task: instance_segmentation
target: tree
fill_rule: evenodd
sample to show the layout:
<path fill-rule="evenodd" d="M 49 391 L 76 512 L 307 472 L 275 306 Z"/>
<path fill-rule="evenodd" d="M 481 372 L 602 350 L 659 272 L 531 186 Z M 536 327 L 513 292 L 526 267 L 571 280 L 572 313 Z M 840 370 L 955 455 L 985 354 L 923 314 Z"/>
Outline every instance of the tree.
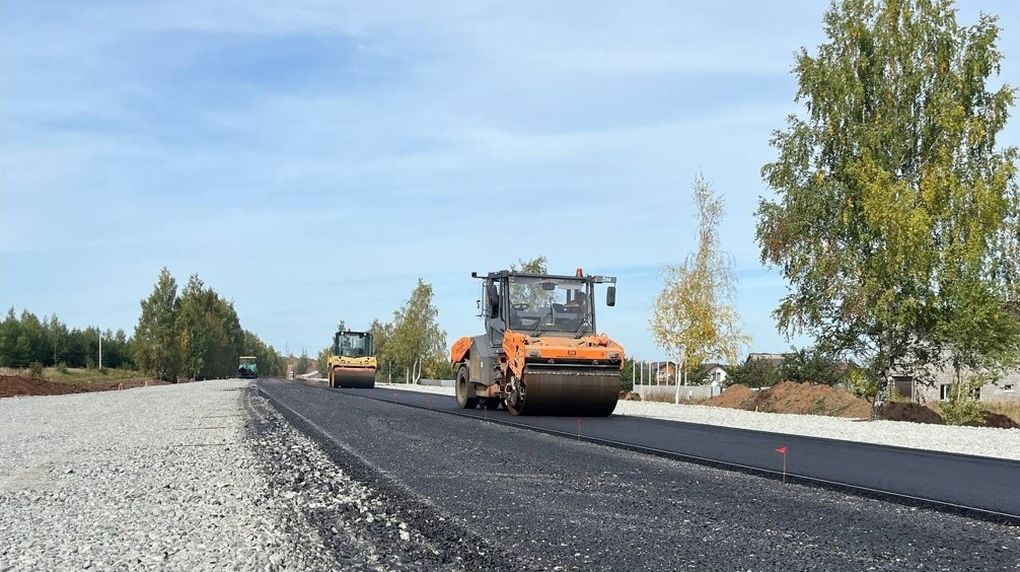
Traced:
<path fill-rule="evenodd" d="M 547 259 L 543 254 L 528 260 L 519 259 L 520 269 L 518 270 L 517 266 L 512 264 L 510 269 L 513 271 L 518 271 L 523 273 L 540 274 L 548 274 Z"/>
<path fill-rule="evenodd" d="M 555 298 L 554 292 L 544 290 L 541 284 L 517 284 L 510 284 L 512 299 L 525 304 L 532 308 L 549 307 Z M 548 274 L 547 260 L 545 256 L 541 255 L 528 260 L 519 259 L 520 268 L 511 263 L 510 271 L 535 274 Z"/>
<path fill-rule="evenodd" d="M 232 376 L 236 370 L 244 341 L 243 332 L 232 304 L 218 295 L 212 288 L 206 288 L 198 275 L 192 275 L 181 293 L 177 327 L 182 363 L 182 374 L 195 379 L 219 378 Z"/>
<path fill-rule="evenodd" d="M 385 341 L 386 356 L 397 367 L 406 370 L 409 382 L 416 383 L 424 375 L 435 376 L 444 372 L 443 367 L 446 363 L 446 333 L 438 326 L 438 311 L 432 303 L 433 290 L 431 285 L 420 278 L 406 303 L 393 314 L 392 333 Z"/>
<path fill-rule="evenodd" d="M 801 49 L 795 68 L 799 83 L 797 100 L 806 103 L 807 115 L 789 117 L 786 130 L 774 132 L 772 143 L 779 155 L 761 171 L 777 197 L 759 202 L 757 235 L 763 261 L 780 267 L 791 288 L 775 313 L 780 329 L 788 333 L 811 332 L 830 352 L 848 353 L 873 366 L 872 374 L 888 385 L 894 368 L 913 368 L 918 376 L 942 366 L 946 359 L 955 366 L 1000 366 L 1015 359 L 1020 338 L 1016 321 L 1010 319 L 1006 302 L 1017 299 L 1020 269 L 1020 199 L 1015 181 L 1016 148 L 997 149 L 996 137 L 1006 123 L 1015 92 L 1009 85 L 990 92 L 985 83 L 1001 64 L 996 19 L 983 14 L 973 27 L 958 26 L 951 0 L 846 0 L 833 4 L 824 19 L 828 39 L 813 56 Z"/>
<path fill-rule="evenodd" d="M 793 352 L 786 354 L 780 369 L 781 380 L 802 383 L 809 383 L 833 386 L 845 383 L 850 365 L 839 361 L 835 355 L 817 347 L 791 351 Z"/>
<path fill-rule="evenodd" d="M 682 264 L 665 268 L 665 285 L 657 298 L 651 323 L 651 330 L 657 343 L 679 362 L 684 371 L 691 369 L 710 359 L 722 359 L 730 363 L 736 363 L 741 346 L 749 344 L 749 337 L 740 332 L 738 315 L 732 305 L 735 278 L 732 268 L 732 260 L 721 251 L 718 228 L 724 212 L 722 198 L 714 195 L 708 182 L 699 174 L 693 185 L 693 196 L 698 209 L 698 227 L 699 235 L 697 251 Z M 675 400 L 679 402 L 679 383 Z"/>
<path fill-rule="evenodd" d="M 297 362 L 295 366 L 295 375 L 303 375 L 309 372 L 309 368 L 310 360 L 307 352 L 303 349 Z"/>
<path fill-rule="evenodd" d="M 181 362 L 177 331 L 177 319 L 179 308 L 176 281 L 164 266 L 158 277 L 152 293 L 147 299 L 141 301 L 141 313 L 135 332 L 135 354 L 138 365 L 145 370 L 152 372 L 157 379 L 168 381 L 176 381 Z"/>
<path fill-rule="evenodd" d="M 184 376 L 197 380 L 207 366 L 205 362 L 211 334 L 206 328 L 206 314 L 208 309 L 204 307 L 204 285 L 197 275 L 191 275 L 181 294 L 176 327 L 178 331 L 178 341 L 180 345 L 181 371 Z"/>
<path fill-rule="evenodd" d="M 20 327 L 20 323 L 17 318 L 13 307 L 9 309 L 4 319 L 0 324 L 0 367 L 15 367 L 21 365 L 16 363 L 16 345 L 19 334 Z"/>
<path fill-rule="evenodd" d="M 754 388 L 764 388 L 771 387 L 783 381 L 781 369 L 768 360 L 762 359 L 752 359 L 741 365 L 731 367 L 728 371 L 728 375 L 725 383 L 728 386 L 740 384 Z"/>
<path fill-rule="evenodd" d="M 328 360 L 331 355 L 333 355 L 332 350 L 332 344 L 325 347 L 318 352 L 316 362 L 316 367 L 320 378 L 321 377 L 327 377 Z"/>

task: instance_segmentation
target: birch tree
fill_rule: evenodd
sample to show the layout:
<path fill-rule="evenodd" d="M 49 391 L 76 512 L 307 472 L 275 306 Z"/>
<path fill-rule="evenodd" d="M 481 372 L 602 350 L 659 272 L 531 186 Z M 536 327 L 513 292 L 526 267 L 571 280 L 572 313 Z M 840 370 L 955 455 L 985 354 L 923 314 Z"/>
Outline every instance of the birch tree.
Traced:
<path fill-rule="evenodd" d="M 934 371 L 949 363 L 955 368 L 996 368 L 1015 360 L 1020 332 L 1008 305 L 1016 303 L 1020 258 L 1020 205 L 1015 178 L 1016 147 L 999 148 L 996 138 L 1006 124 L 1016 91 L 1008 84 L 991 90 L 987 85 L 1002 63 L 996 18 L 983 14 L 973 26 L 960 26 L 950 0 L 844 0 L 833 4 L 825 16 L 826 41 L 812 55 L 801 49 L 794 69 L 800 83 L 796 99 L 805 105 L 805 114 L 788 117 L 786 129 L 774 133 L 772 144 L 779 156 L 761 170 L 776 198 L 760 201 L 757 234 L 763 261 L 779 266 L 791 290 L 775 312 L 781 331 L 812 334 L 829 349 L 850 354 L 871 364 L 872 373 L 887 385 L 895 368 L 910 367 L 917 374 Z"/>
<path fill-rule="evenodd" d="M 724 204 L 722 198 L 714 194 L 709 183 L 699 174 L 692 187 L 694 201 L 697 207 L 698 247 L 682 264 L 667 266 L 664 271 L 664 285 L 655 302 L 651 330 L 656 342 L 681 365 L 681 370 L 685 372 L 711 359 L 720 359 L 732 364 L 737 361 L 741 346 L 749 344 L 750 339 L 740 330 L 738 314 L 732 306 L 735 280 L 731 259 L 721 250 L 718 229 L 724 213 Z M 679 400 L 679 382 L 675 399 Z"/>

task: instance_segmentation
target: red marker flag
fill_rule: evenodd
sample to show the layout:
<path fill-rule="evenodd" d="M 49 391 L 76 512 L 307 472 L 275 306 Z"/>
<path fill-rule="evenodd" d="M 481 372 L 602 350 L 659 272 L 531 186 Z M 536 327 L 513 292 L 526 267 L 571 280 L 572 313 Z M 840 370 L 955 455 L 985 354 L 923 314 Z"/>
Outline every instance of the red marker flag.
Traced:
<path fill-rule="evenodd" d="M 782 480 L 785 485 L 786 480 L 787 466 L 787 457 L 788 447 L 785 445 L 774 450 L 783 456 L 782 473 Z"/>

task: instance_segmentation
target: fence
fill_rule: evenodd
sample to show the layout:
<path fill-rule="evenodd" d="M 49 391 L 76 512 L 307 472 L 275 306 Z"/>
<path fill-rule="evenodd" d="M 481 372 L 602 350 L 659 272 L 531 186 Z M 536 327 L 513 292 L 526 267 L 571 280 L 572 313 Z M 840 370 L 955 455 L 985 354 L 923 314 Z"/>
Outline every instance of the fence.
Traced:
<path fill-rule="evenodd" d="M 649 401 L 672 401 L 678 397 L 680 401 L 702 400 L 717 396 L 722 392 L 722 388 L 717 385 L 687 385 L 687 380 L 683 379 L 682 370 L 677 362 L 669 361 L 635 361 L 632 366 L 633 391 L 641 396 L 642 400 Z"/>

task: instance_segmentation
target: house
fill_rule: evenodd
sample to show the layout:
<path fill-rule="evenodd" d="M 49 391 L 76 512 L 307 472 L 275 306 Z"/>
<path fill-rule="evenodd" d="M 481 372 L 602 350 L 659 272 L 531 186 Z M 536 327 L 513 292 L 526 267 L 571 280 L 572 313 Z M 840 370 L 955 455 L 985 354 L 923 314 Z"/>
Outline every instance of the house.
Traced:
<path fill-rule="evenodd" d="M 728 374 L 725 365 L 718 363 L 704 363 L 691 377 L 691 379 L 704 380 L 703 383 L 717 387 L 721 387 L 725 384 Z"/>
<path fill-rule="evenodd" d="M 745 362 L 745 364 L 755 361 L 764 361 L 773 367 L 778 367 L 783 364 L 789 354 L 783 353 L 749 353 Z"/>
<path fill-rule="evenodd" d="M 921 382 L 910 376 L 894 376 L 894 389 L 899 396 L 921 403 L 936 401 L 943 401 L 949 399 L 956 385 L 956 373 L 951 367 L 936 372 L 932 378 L 932 383 Z M 1020 402 L 1020 371 L 1014 371 L 1004 375 L 1001 379 L 983 384 L 980 388 L 977 396 L 980 401 L 1009 401 Z"/>
<path fill-rule="evenodd" d="M 900 397 L 919 403 L 948 400 L 952 394 L 956 385 L 956 371 L 948 365 L 940 369 L 921 374 L 908 367 L 903 367 L 892 373 L 892 390 Z M 982 384 L 977 398 L 981 401 L 1005 401 L 1020 402 L 1020 370 L 1008 372 L 1002 378 Z"/>
<path fill-rule="evenodd" d="M 657 366 L 655 374 L 655 382 L 659 384 L 668 384 L 672 383 L 677 379 L 676 374 L 677 369 L 675 363 L 671 362 L 659 362 Z"/>

